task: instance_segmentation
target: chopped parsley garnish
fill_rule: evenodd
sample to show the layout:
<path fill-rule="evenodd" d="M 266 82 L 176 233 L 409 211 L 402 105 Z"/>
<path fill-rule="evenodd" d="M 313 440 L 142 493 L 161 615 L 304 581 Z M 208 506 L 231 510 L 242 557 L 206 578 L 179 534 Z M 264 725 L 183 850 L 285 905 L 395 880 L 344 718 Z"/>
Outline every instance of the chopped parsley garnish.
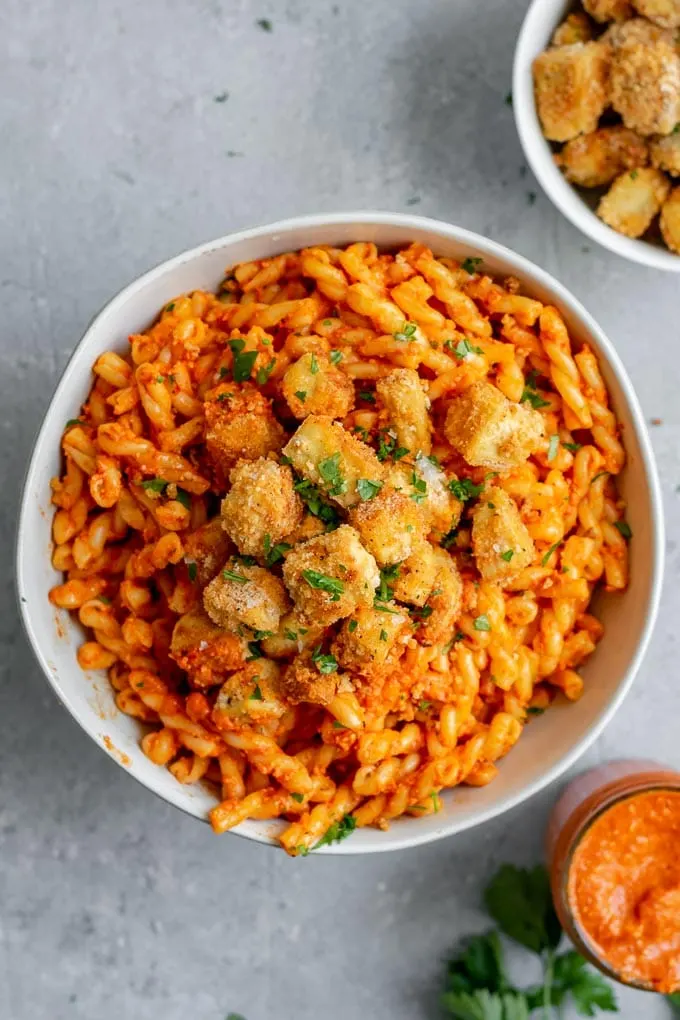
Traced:
<path fill-rule="evenodd" d="M 259 684 L 255 683 L 254 689 L 252 694 L 250 695 L 249 700 L 262 701 L 264 700 Z M 256 681 L 259 678 L 255 678 Z"/>
<path fill-rule="evenodd" d="M 307 391 L 295 391 L 294 395 L 303 403 L 305 402 L 307 395 Z"/>
<path fill-rule="evenodd" d="M 229 371 L 227 367 L 225 366 L 221 366 L 219 372 L 219 378 L 224 378 L 228 376 L 229 375 Z"/>
<path fill-rule="evenodd" d="M 290 544 L 283 542 L 278 543 L 272 546 L 270 534 L 265 534 L 263 542 L 266 566 L 271 567 L 276 563 L 283 559 L 284 553 L 288 551 L 293 547 Z"/>
<path fill-rule="evenodd" d="M 496 508 L 495 504 L 491 502 L 487 502 L 487 507 L 490 509 L 495 510 Z"/>
<path fill-rule="evenodd" d="M 303 803 L 304 799 L 304 795 L 301 793 L 292 793 L 291 795 L 292 799 L 296 801 L 298 803 Z"/>
<path fill-rule="evenodd" d="M 631 171 L 629 175 L 631 180 L 636 180 L 638 176 L 638 171 L 639 170 L 635 169 Z"/>
<path fill-rule="evenodd" d="M 324 845 L 329 845 L 335 842 L 339 842 L 346 838 L 353 832 L 356 827 L 356 820 L 353 815 L 347 814 L 341 819 L 330 826 L 324 835 L 314 847 L 315 850 Z"/>
<path fill-rule="evenodd" d="M 543 714 L 545 712 L 545 708 L 537 706 L 531 706 L 526 709 L 528 715 L 533 715 L 535 716 Z"/>
<path fill-rule="evenodd" d="M 185 509 L 190 510 L 191 508 L 191 496 L 185 489 L 178 488 L 176 498 L 175 496 L 176 501 L 180 503 Z"/>
<path fill-rule="evenodd" d="M 347 483 L 342 474 L 340 468 L 340 452 L 336 453 L 318 463 L 318 467 L 319 473 L 326 484 L 328 494 L 332 496 L 339 495 L 346 491 Z"/>
<path fill-rule="evenodd" d="M 461 360 L 465 359 L 467 355 L 472 353 L 482 355 L 484 351 L 480 347 L 471 345 L 467 339 L 462 339 L 456 346 L 451 348 L 456 357 Z"/>
<path fill-rule="evenodd" d="M 349 633 L 351 633 L 355 632 L 358 626 L 358 621 L 356 620 L 351 620 L 348 624 L 348 629 Z"/>
<path fill-rule="evenodd" d="M 330 353 L 330 360 L 332 364 L 337 365 L 342 361 L 343 357 L 343 353 L 338 350 L 332 350 Z"/>
<path fill-rule="evenodd" d="M 271 33 L 273 30 L 273 24 L 271 20 L 266 18 L 256 19 L 256 25 L 261 29 L 266 32 Z"/>
<path fill-rule="evenodd" d="M 243 575 L 231 570 L 225 568 L 222 571 L 222 578 L 233 581 L 240 584 L 244 584 L 248 583 L 249 579 Z"/>
<path fill-rule="evenodd" d="M 337 720 L 334 720 L 333 724 L 333 728 L 335 729 L 339 729 L 343 730 L 348 728 L 345 726 Z"/>
<path fill-rule="evenodd" d="M 339 601 L 340 595 L 344 593 L 344 583 L 337 579 L 311 569 L 302 570 L 302 576 L 311 588 L 320 590 L 330 595 L 332 601 Z"/>
<path fill-rule="evenodd" d="M 419 710 L 424 712 L 428 710 L 431 706 L 432 702 L 427 700 L 421 700 L 418 705 Z"/>
<path fill-rule="evenodd" d="M 232 374 L 234 382 L 244 382 L 250 379 L 254 363 L 258 355 L 258 351 L 245 351 L 245 340 L 239 338 L 228 341 L 230 347 L 233 355 Z"/>
<path fill-rule="evenodd" d="M 483 484 L 477 485 L 469 479 L 452 479 L 448 484 L 449 491 L 460 501 L 464 502 L 470 499 L 478 497 L 483 489 Z"/>
<path fill-rule="evenodd" d="M 360 436 L 363 440 L 367 440 L 369 436 L 369 430 L 363 426 L 359 425 L 355 425 L 352 430 L 356 435 Z"/>
<path fill-rule="evenodd" d="M 461 264 L 461 269 L 471 275 L 477 271 L 477 267 L 482 264 L 483 260 L 481 257 L 466 257 Z"/>
<path fill-rule="evenodd" d="M 513 97 L 512 92 L 508 92 L 505 97 L 504 101 L 506 105 L 512 107 L 513 105 Z"/>
<path fill-rule="evenodd" d="M 543 399 L 538 392 L 536 382 L 538 374 L 536 370 L 532 370 L 527 376 L 525 380 L 525 385 L 522 395 L 520 399 L 520 403 L 528 402 L 534 409 L 550 406 L 550 402 Z"/>
<path fill-rule="evenodd" d="M 427 619 L 432 615 L 433 611 L 433 607 L 428 605 L 424 605 L 423 607 L 416 607 L 411 609 L 410 612 L 412 616 L 418 617 L 421 622 Z"/>
<path fill-rule="evenodd" d="M 411 495 L 411 498 L 418 504 L 422 503 L 425 499 L 427 494 L 427 483 L 416 474 L 414 469 L 411 474 L 411 481 L 414 491 Z"/>
<path fill-rule="evenodd" d="M 380 641 L 385 642 L 387 642 L 388 638 L 388 634 L 385 630 L 381 629 L 379 637 Z"/>
<path fill-rule="evenodd" d="M 106 605 L 110 605 L 112 604 L 112 600 L 102 595 L 98 595 L 96 599 Z"/>
<path fill-rule="evenodd" d="M 313 375 L 317 374 L 319 370 L 318 362 L 314 353 L 312 353 L 310 363 L 310 370 Z"/>
<path fill-rule="evenodd" d="M 446 534 L 442 538 L 440 544 L 442 548 L 447 549 L 451 548 L 455 543 L 457 538 L 458 532 L 458 528 L 453 528 Z"/>
<path fill-rule="evenodd" d="M 297 632 L 287 629 L 284 630 L 284 635 L 288 640 L 295 641 L 299 638 Z"/>
<path fill-rule="evenodd" d="M 376 596 L 380 601 L 385 602 L 389 601 L 393 596 L 393 587 L 392 582 L 395 582 L 399 577 L 400 567 L 399 563 L 382 569 L 380 571 L 380 584 Z"/>
<path fill-rule="evenodd" d="M 357 482 L 357 491 L 362 501 L 369 501 L 375 497 L 382 488 L 382 483 L 370 481 L 370 480 L 361 478 Z"/>
<path fill-rule="evenodd" d="M 374 394 L 369 391 L 359 391 L 359 398 L 371 404 L 375 404 L 376 400 Z"/>
<path fill-rule="evenodd" d="M 398 331 L 393 334 L 395 340 L 400 341 L 412 341 L 417 328 L 417 324 L 410 322 L 405 322 L 401 331 Z"/>
<path fill-rule="evenodd" d="M 606 476 L 610 473 L 606 471 L 600 471 L 593 477 L 590 484 L 592 485 L 596 481 L 601 477 Z"/>
<path fill-rule="evenodd" d="M 273 636 L 273 632 L 268 630 L 254 630 L 254 639 L 258 642 L 266 638 Z"/>
<path fill-rule="evenodd" d="M 477 631 L 483 632 L 487 632 L 491 630 L 491 625 L 486 615 L 482 614 L 474 619 L 473 624 L 473 628 Z"/>
<path fill-rule="evenodd" d="M 197 576 L 197 563 L 193 561 L 187 563 L 188 576 L 191 583 L 195 583 Z"/>
<path fill-rule="evenodd" d="M 514 550 L 509 549 L 501 554 L 501 559 L 506 562 L 510 562 L 512 559 L 514 554 Z"/>
<path fill-rule="evenodd" d="M 547 454 L 547 459 L 549 463 L 554 460 L 557 454 L 559 446 L 559 437 L 556 433 L 550 436 Z"/>
<path fill-rule="evenodd" d="M 164 381 L 164 376 L 160 375 L 159 374 L 156 378 L 156 382 L 160 384 L 162 384 Z"/>
<path fill-rule="evenodd" d="M 258 369 L 256 376 L 256 380 L 259 385 L 263 385 L 266 384 L 276 365 L 276 359 L 273 357 L 267 365 Z"/>
<path fill-rule="evenodd" d="M 171 312 L 174 308 L 175 306 L 175 302 L 170 302 L 170 303 L 166 305 L 164 310 L 167 312 Z"/>
<path fill-rule="evenodd" d="M 630 527 L 625 520 L 619 520 L 614 522 L 615 527 L 625 539 L 630 539 L 632 536 L 632 532 Z"/>
<path fill-rule="evenodd" d="M 572 453 L 576 452 L 582 448 L 582 444 L 575 442 L 563 442 L 562 446 Z"/>
<path fill-rule="evenodd" d="M 213 97 L 213 102 L 220 104 L 226 102 L 229 97 L 229 91 L 225 91 Z"/>
<path fill-rule="evenodd" d="M 251 641 L 247 643 L 249 650 L 251 654 L 245 659 L 246 662 L 253 661 L 263 657 L 263 654 L 259 644 L 257 641 Z"/>
<path fill-rule="evenodd" d="M 381 601 L 377 595 L 374 600 L 374 610 L 385 613 L 391 615 L 399 615 L 399 610 L 393 609 L 388 606 Z"/>
<path fill-rule="evenodd" d="M 334 656 L 330 654 L 322 654 L 321 649 L 322 645 L 318 645 L 312 655 L 312 660 L 316 665 L 320 673 L 325 674 L 330 674 L 338 671 L 338 663 Z"/>
<path fill-rule="evenodd" d="M 339 519 L 338 515 L 334 508 L 324 501 L 320 492 L 309 480 L 304 479 L 294 483 L 294 488 L 313 515 L 317 517 L 325 523 L 329 528 L 337 526 Z"/>
<path fill-rule="evenodd" d="M 69 428 L 80 425 L 83 425 L 84 423 L 80 418 L 76 418 L 74 419 L 69 419 L 66 424 L 66 428 Z"/>
<path fill-rule="evenodd" d="M 411 451 L 404 447 L 397 446 L 397 438 L 386 432 L 381 434 L 377 454 L 378 460 L 383 462 L 390 456 L 395 462 L 401 459 Z"/>
<path fill-rule="evenodd" d="M 541 562 L 541 566 L 544 567 L 547 565 L 549 560 L 553 554 L 558 548 L 562 543 L 562 539 L 553 544 L 547 551 L 542 558 Z"/>
<path fill-rule="evenodd" d="M 161 494 L 169 483 L 165 480 L 161 478 L 154 478 L 140 482 L 142 487 L 147 491 L 149 491 Z"/>

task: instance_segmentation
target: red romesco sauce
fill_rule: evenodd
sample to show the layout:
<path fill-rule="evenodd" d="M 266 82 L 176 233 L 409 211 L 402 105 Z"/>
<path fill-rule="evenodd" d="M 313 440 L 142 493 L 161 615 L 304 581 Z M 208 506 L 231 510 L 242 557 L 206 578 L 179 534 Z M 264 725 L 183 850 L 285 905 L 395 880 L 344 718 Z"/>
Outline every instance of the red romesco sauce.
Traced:
<path fill-rule="evenodd" d="M 585 831 L 574 850 L 568 877 L 568 900 L 574 919 L 584 938 L 603 961 L 625 981 L 642 984 L 661 992 L 670 992 L 680 988 L 680 791 L 658 789 L 639 793 L 620 800 L 604 811 Z"/>

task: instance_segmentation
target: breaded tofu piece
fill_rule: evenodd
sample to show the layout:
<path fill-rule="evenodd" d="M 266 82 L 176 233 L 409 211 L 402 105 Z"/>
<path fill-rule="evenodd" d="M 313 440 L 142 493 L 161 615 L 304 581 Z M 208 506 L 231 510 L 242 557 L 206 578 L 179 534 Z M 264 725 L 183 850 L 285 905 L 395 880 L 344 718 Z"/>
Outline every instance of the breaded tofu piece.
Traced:
<path fill-rule="evenodd" d="M 382 612 L 374 608 L 359 608 L 350 618 L 345 620 L 331 648 L 341 667 L 369 679 L 374 679 L 393 669 L 405 649 L 406 643 L 413 633 L 410 618 L 407 612 L 393 602 L 383 604 L 391 612 Z"/>
<path fill-rule="evenodd" d="M 201 606 L 185 614 L 178 619 L 174 627 L 171 640 L 170 654 L 180 668 L 188 674 L 195 686 L 205 688 L 223 682 L 225 674 L 243 667 L 249 654 L 246 640 L 234 633 L 228 632 L 215 625 Z"/>
<path fill-rule="evenodd" d="M 323 520 L 311 513 L 305 513 L 299 525 L 291 532 L 285 536 L 285 542 L 290 545 L 294 545 L 325 533 L 327 529 Z"/>
<path fill-rule="evenodd" d="M 485 381 L 477 381 L 451 402 L 445 422 L 445 434 L 450 443 L 464 458 L 469 465 L 499 470 L 506 470 L 520 465 L 543 445 L 545 431 L 543 419 L 539 412 L 523 405 L 511 402 L 495 386 Z"/>
<path fill-rule="evenodd" d="M 361 496 L 356 485 L 361 479 L 379 484 L 384 478 L 384 469 L 373 450 L 326 415 L 310 415 L 299 427 L 282 451 L 290 460 L 295 471 L 314 483 L 323 493 L 343 507 L 348 508 L 360 502 Z"/>
<path fill-rule="evenodd" d="M 299 618 L 311 624 L 329 625 L 349 615 L 359 606 L 371 606 L 380 580 L 379 570 L 375 559 L 362 545 L 357 531 L 348 525 L 342 525 L 336 530 L 298 545 L 287 555 L 283 567 L 284 582 L 295 604 L 295 611 Z"/>
<path fill-rule="evenodd" d="M 284 374 L 282 385 L 283 394 L 294 416 L 302 420 L 310 414 L 320 414 L 335 418 L 344 418 L 354 406 L 355 391 L 353 382 L 325 356 L 312 353 L 306 353 L 290 366 Z"/>
<path fill-rule="evenodd" d="M 473 510 L 472 547 L 477 567 L 484 580 L 501 584 L 511 580 L 534 560 L 534 543 L 521 517 L 515 501 L 501 488 L 489 485 Z"/>
<path fill-rule="evenodd" d="M 267 551 L 301 524 L 305 507 L 295 490 L 291 468 L 263 457 L 253 461 L 240 461 L 230 472 L 231 488 L 223 500 L 221 506 L 222 526 L 235 543 L 240 553 L 247 556 L 264 557 Z"/>
<path fill-rule="evenodd" d="M 376 383 L 376 391 L 388 413 L 391 427 L 396 435 L 398 446 L 404 447 L 413 454 L 422 453 L 428 455 L 431 451 L 431 442 L 432 426 L 429 412 L 430 402 L 425 390 L 424 385 L 416 371 L 408 368 L 396 368 Z"/>
<path fill-rule="evenodd" d="M 222 400 L 206 401 L 204 405 L 206 422 L 206 444 L 208 452 L 217 465 L 226 473 L 241 459 L 252 460 L 280 450 L 285 440 L 284 429 L 274 416 L 270 401 L 254 388 L 245 386 L 240 392 L 224 389 Z"/>
<path fill-rule="evenodd" d="M 671 191 L 662 208 L 660 218 L 660 226 L 663 238 L 667 246 L 673 252 L 680 253 L 680 187 L 676 187 Z"/>
<path fill-rule="evenodd" d="M 644 166 L 648 161 L 648 147 L 646 141 L 634 131 L 621 126 L 614 126 L 599 129 L 589 134 L 583 135 L 569 141 L 555 157 L 555 161 L 570 182 L 578 186 L 588 188 L 604 186 L 625 170 Z"/>
<path fill-rule="evenodd" d="M 338 671 L 324 672 L 320 670 L 318 661 L 314 661 L 313 655 L 321 655 L 321 649 L 318 645 L 318 651 L 313 652 L 307 651 L 295 657 L 293 661 L 283 669 L 280 679 L 280 687 L 284 695 L 292 704 L 307 703 L 322 705 L 329 705 L 335 696 L 340 678 Z"/>
<path fill-rule="evenodd" d="M 255 631 L 277 632 L 281 618 L 287 611 L 290 605 L 283 583 L 278 578 L 262 567 L 247 565 L 237 559 L 230 559 L 222 570 L 205 589 L 203 596 L 204 607 L 210 617 L 217 625 L 227 629 L 235 630 L 241 625 Z"/>
<path fill-rule="evenodd" d="M 672 46 L 674 41 L 671 33 L 663 29 L 644 18 L 634 17 L 627 21 L 611 24 L 600 38 L 600 41 L 612 46 L 616 49 L 622 45 L 637 43 L 644 45 L 655 43 L 660 40 L 664 40 Z"/>
<path fill-rule="evenodd" d="M 463 583 L 454 560 L 446 550 L 436 547 L 433 552 L 437 566 L 434 587 L 419 614 L 420 622 L 416 635 L 419 642 L 424 645 L 431 645 L 448 640 L 453 636 L 455 624 L 460 614 L 462 605 Z"/>
<path fill-rule="evenodd" d="M 288 706 L 282 698 L 279 681 L 281 667 L 265 658 L 259 658 L 233 674 L 226 680 L 220 689 L 213 710 L 213 718 L 218 726 L 231 722 L 239 726 L 250 723 L 260 724 L 279 719 L 287 711 Z"/>
<path fill-rule="evenodd" d="M 612 21 L 625 21 L 633 16 L 633 10 L 629 0 L 582 0 L 585 11 L 589 14 L 597 21 L 601 23 Z"/>
<path fill-rule="evenodd" d="M 395 490 L 391 485 L 385 485 L 375 497 L 352 508 L 348 518 L 349 522 L 358 532 L 365 547 L 382 567 L 402 561 L 411 554 L 414 544 L 423 540 L 429 530 L 429 517 L 426 511 L 404 492 Z"/>
<path fill-rule="evenodd" d="M 294 611 L 288 613 L 281 619 L 278 631 L 274 634 L 261 640 L 261 646 L 266 655 L 276 659 L 283 658 L 289 658 L 309 648 L 316 646 L 321 638 L 325 630 L 324 625 L 302 621 Z"/>
<path fill-rule="evenodd" d="M 637 238 L 643 235 L 659 212 L 670 190 L 670 183 L 662 172 L 654 168 L 640 168 L 620 175 L 600 201 L 597 211 L 598 216 L 606 223 L 618 232 L 632 238 Z"/>
<path fill-rule="evenodd" d="M 597 127 L 599 118 L 608 104 L 607 90 L 610 50 L 608 46 L 599 42 L 587 42 L 546 50 L 535 59 L 533 66 L 534 85 L 537 108 L 544 135 L 547 139 L 555 141 L 566 141 L 580 134 L 594 131 Z"/>
<path fill-rule="evenodd" d="M 680 131 L 666 136 L 658 136 L 650 140 L 650 159 L 653 166 L 674 176 L 680 176 Z"/>
<path fill-rule="evenodd" d="M 428 541 L 421 541 L 415 545 L 412 553 L 406 560 L 399 564 L 398 573 L 396 579 L 392 585 L 394 598 L 399 601 L 420 607 L 424 606 L 435 585 L 435 580 L 439 567 L 434 548 Z"/>
<path fill-rule="evenodd" d="M 582 11 L 570 13 L 554 32 L 551 42 L 551 46 L 559 46 L 572 45 L 579 42 L 584 43 L 590 41 L 593 35 L 593 28 L 592 23 L 586 14 Z"/>
<path fill-rule="evenodd" d="M 680 0 L 632 0 L 633 5 L 639 14 L 665 29 L 675 29 L 680 27 Z"/>
<path fill-rule="evenodd" d="M 611 61 L 609 94 L 612 106 L 621 116 L 625 126 L 634 130 L 642 135 L 669 134 L 680 120 L 680 57 L 676 51 L 673 42 L 662 37 L 643 43 L 632 37 L 616 42 Z"/>
<path fill-rule="evenodd" d="M 200 586 L 204 586 L 216 576 L 227 558 L 234 549 L 233 544 L 223 528 L 221 518 L 215 517 L 183 538 L 184 554 L 184 560 L 195 582 Z"/>
<path fill-rule="evenodd" d="M 415 472 L 426 486 L 425 497 L 421 505 L 427 510 L 430 520 L 430 531 L 443 536 L 458 525 L 462 511 L 462 503 L 454 496 L 449 487 L 449 480 L 441 468 L 427 457 L 419 455 L 415 462 Z"/>

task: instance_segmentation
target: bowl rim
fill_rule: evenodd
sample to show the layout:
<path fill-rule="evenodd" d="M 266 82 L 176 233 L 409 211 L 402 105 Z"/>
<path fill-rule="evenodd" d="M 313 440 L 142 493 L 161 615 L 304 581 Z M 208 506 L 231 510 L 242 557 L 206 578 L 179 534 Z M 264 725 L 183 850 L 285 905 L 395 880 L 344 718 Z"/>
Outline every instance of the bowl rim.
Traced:
<path fill-rule="evenodd" d="M 52 441 L 50 427 L 54 407 L 75 370 L 74 361 L 96 327 L 145 286 L 175 268 L 241 241 L 259 239 L 280 240 L 283 251 L 287 233 L 306 228 L 356 225 L 357 231 L 367 227 L 382 226 L 424 230 L 469 246 L 472 251 L 504 261 L 556 297 L 597 341 L 597 346 L 619 386 L 637 436 L 650 505 L 650 528 L 653 554 L 650 566 L 649 597 L 639 642 L 606 708 L 569 751 L 537 778 L 484 809 L 476 818 L 443 820 L 436 831 L 401 835 L 394 830 L 391 839 L 352 849 L 352 840 L 322 848 L 318 853 L 342 856 L 401 850 L 429 843 L 480 825 L 521 804 L 559 778 L 590 747 L 611 720 L 631 688 L 649 644 L 659 608 L 663 580 L 665 532 L 660 484 L 651 444 L 636 393 L 615 348 L 593 317 L 565 286 L 527 258 L 486 237 L 442 221 L 411 214 L 376 211 L 355 211 L 302 215 L 236 231 L 184 251 L 155 265 L 123 287 L 91 318 L 59 378 L 34 439 L 23 482 L 15 544 L 15 584 L 20 617 L 31 648 L 58 701 L 100 749 L 105 750 L 88 724 L 82 720 L 77 704 L 65 699 L 57 685 L 42 638 L 27 607 L 23 561 L 29 538 L 26 519 L 44 445 Z M 108 756 L 146 789 L 195 818 L 207 822 L 207 818 L 190 809 L 181 796 L 182 786 L 177 783 L 177 797 L 155 789 L 114 754 Z M 243 838 L 278 847 L 278 841 L 262 832 L 239 831 L 240 827 L 232 831 Z"/>
<path fill-rule="evenodd" d="M 534 45 L 535 23 L 543 14 L 547 0 L 532 0 L 525 14 L 516 42 L 513 61 L 512 81 L 513 113 L 516 127 L 525 157 L 544 193 L 566 218 L 587 237 L 619 256 L 645 266 L 670 272 L 680 272 L 680 255 L 641 239 L 625 237 L 600 220 L 581 197 L 576 188 L 567 182 L 553 161 L 551 152 L 549 160 L 543 159 L 543 153 L 549 152 L 549 143 L 542 134 L 535 105 L 531 72 L 532 62 L 539 52 Z M 554 28 L 559 23 L 560 17 L 570 5 L 564 0 L 554 3 L 556 14 Z"/>

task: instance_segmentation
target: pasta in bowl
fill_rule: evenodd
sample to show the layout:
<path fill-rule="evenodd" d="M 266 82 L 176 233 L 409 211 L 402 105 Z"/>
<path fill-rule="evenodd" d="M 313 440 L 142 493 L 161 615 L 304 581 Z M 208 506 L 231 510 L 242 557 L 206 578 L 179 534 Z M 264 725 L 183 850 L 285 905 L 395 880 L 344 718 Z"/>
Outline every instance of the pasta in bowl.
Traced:
<path fill-rule="evenodd" d="M 474 824 L 474 800 L 504 781 L 500 758 L 542 729 L 544 745 L 551 715 L 580 709 L 560 704 L 539 720 L 558 694 L 596 704 L 580 671 L 604 633 L 599 611 L 591 611 L 593 591 L 602 586 L 610 603 L 644 592 L 651 578 L 628 581 L 630 525 L 616 481 L 626 461 L 617 414 L 592 343 L 572 337 L 562 310 L 545 295 L 528 294 L 513 266 L 493 266 L 497 251 L 451 254 L 427 221 L 405 218 L 415 231 L 357 241 L 341 229 L 269 252 L 228 262 L 228 276 L 211 289 L 191 284 L 165 296 L 158 317 L 149 307 L 127 345 L 96 352 L 93 384 L 62 438 L 63 469 L 53 481 L 53 568 L 66 574 L 50 591 L 51 604 L 74 615 L 88 633 L 75 654 L 84 671 L 106 671 L 118 714 L 130 717 L 149 769 L 164 775 L 221 832 L 231 828 L 277 839 L 291 855 L 302 855 L 352 834 L 339 850 L 391 847 L 396 828 L 403 845 Z M 634 522 L 630 549 L 658 541 Z M 600 723 L 621 693 L 620 686 L 599 701 Z M 568 759 L 547 761 L 535 786 Z M 454 819 L 459 800 L 473 820 Z"/>

